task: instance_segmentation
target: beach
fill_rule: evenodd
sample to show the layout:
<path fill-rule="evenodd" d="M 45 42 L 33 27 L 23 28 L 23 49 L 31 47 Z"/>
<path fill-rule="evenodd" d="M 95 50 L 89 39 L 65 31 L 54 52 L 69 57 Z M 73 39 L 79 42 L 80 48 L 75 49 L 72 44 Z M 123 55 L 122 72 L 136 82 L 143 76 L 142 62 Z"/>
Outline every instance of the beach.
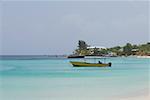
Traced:
<path fill-rule="evenodd" d="M 150 58 L 150 56 L 137 56 L 137 58 Z"/>
<path fill-rule="evenodd" d="M 149 16 L 150 0 L 1 0 L 0 5 L 0 57 L 0 100 L 150 100 L 150 45 Z"/>
<path fill-rule="evenodd" d="M 71 65 L 68 61 L 81 61 L 84 59 L 70 59 L 62 58 L 36 59 L 25 59 L 21 60 L 17 59 L 17 60 L 10 59 L 0 60 L 0 78 L 1 82 L 0 91 L 2 100 L 60 100 L 149 100 L 149 79 L 150 73 L 149 75 L 150 64 L 149 59 L 132 57 L 111 57 L 106 59 L 106 62 L 112 62 L 112 67 L 98 68 L 99 67 L 85 68 L 76 68 Z M 85 61 L 91 62 L 94 60 L 88 59 Z M 101 58 L 96 61 L 103 60 Z"/>

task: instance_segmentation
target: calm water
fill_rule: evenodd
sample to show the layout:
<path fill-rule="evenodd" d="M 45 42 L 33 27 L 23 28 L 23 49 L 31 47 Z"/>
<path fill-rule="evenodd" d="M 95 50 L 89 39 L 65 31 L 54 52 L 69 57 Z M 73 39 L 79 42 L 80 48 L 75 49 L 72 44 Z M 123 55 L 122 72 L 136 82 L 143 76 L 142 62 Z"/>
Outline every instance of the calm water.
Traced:
<path fill-rule="evenodd" d="M 21 60 L 17 59 L 13 60 L 11 59 L 0 60 L 0 99 L 3 100 L 119 100 L 119 98 L 125 98 L 131 96 L 146 94 L 148 95 L 150 87 L 149 81 L 150 59 L 128 58 L 108 58 L 105 62 L 112 62 L 112 67 L 104 68 L 74 68 L 69 62 L 70 60 L 83 61 L 82 59 L 64 59 L 52 58 L 50 59 L 27 59 Z M 88 59 L 89 62 L 93 62 L 93 59 Z M 96 59 L 99 60 L 104 61 L 100 59 Z"/>

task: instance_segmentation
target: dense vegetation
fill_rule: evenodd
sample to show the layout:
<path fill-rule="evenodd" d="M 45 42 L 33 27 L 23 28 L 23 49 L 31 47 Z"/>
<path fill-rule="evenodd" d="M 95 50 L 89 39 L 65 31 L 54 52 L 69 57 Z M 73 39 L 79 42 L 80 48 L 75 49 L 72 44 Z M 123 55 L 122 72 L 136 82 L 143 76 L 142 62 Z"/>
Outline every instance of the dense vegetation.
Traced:
<path fill-rule="evenodd" d="M 115 52 L 117 55 L 121 56 L 123 55 L 127 56 L 134 55 L 141 55 L 141 56 L 145 55 L 149 55 L 150 57 L 150 43 L 149 42 L 145 44 L 135 45 L 128 43 L 124 46 L 120 47 L 120 46 L 109 48 L 108 47 L 107 51 Z"/>
<path fill-rule="evenodd" d="M 78 47 L 74 52 L 74 54 L 79 55 L 103 55 L 107 55 L 111 53 L 115 54 L 117 56 L 123 56 L 138 55 L 149 55 L 150 57 L 150 42 L 149 42 L 145 44 L 135 45 L 134 43 L 134 45 L 130 43 L 128 43 L 124 46 L 117 46 L 105 49 L 98 50 L 100 49 L 97 48 L 92 49 L 93 51 L 93 53 L 91 54 L 91 51 L 88 49 L 86 48 L 90 46 L 85 42 L 86 41 L 81 40 L 80 39 L 78 43 Z"/>
<path fill-rule="evenodd" d="M 78 43 L 78 47 L 75 51 L 74 54 L 77 55 L 87 55 L 88 53 L 87 46 L 88 48 L 88 46 L 85 41 L 81 40 L 80 39 Z"/>

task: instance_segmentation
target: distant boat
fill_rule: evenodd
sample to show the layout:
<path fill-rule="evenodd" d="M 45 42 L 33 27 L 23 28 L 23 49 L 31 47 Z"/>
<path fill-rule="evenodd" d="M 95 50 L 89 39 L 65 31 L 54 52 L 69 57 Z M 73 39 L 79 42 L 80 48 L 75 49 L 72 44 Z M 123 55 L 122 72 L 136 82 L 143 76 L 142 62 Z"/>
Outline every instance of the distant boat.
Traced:
<path fill-rule="evenodd" d="M 103 56 L 93 56 L 89 55 L 87 56 L 86 54 L 85 58 L 97 59 L 98 58 L 107 58 Z"/>
<path fill-rule="evenodd" d="M 75 55 L 71 55 L 66 58 L 84 58 L 84 56 L 79 56 Z"/>
<path fill-rule="evenodd" d="M 71 64 L 75 67 L 111 67 L 111 63 L 94 63 L 80 62 L 70 61 Z"/>

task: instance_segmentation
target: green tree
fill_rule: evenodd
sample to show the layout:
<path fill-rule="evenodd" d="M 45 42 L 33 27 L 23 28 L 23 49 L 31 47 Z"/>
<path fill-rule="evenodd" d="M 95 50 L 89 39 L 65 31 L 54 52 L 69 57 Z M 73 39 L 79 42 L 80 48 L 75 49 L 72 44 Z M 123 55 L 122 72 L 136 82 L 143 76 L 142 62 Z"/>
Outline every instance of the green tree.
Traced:
<path fill-rule="evenodd" d="M 93 51 L 94 52 L 93 55 L 98 55 L 99 53 L 99 49 L 98 48 L 94 48 Z"/>
<path fill-rule="evenodd" d="M 85 41 L 81 40 L 79 40 L 78 44 L 79 50 L 86 50 L 88 45 L 87 45 Z"/>
<path fill-rule="evenodd" d="M 146 43 L 148 44 L 143 44 L 139 46 L 139 52 L 143 55 L 150 55 L 150 43 Z"/>
<path fill-rule="evenodd" d="M 103 49 L 99 51 L 99 53 L 100 55 L 104 54 L 108 54 L 109 50 L 105 49 Z"/>
<path fill-rule="evenodd" d="M 132 54 L 132 45 L 129 43 L 127 43 L 123 48 L 123 52 L 124 52 L 126 56 L 128 56 Z"/>
<path fill-rule="evenodd" d="M 91 53 L 87 50 L 87 48 L 88 46 L 86 42 L 82 40 L 79 40 L 78 43 L 78 47 L 75 51 L 75 54 L 78 55 L 87 55 Z"/>
<path fill-rule="evenodd" d="M 132 48 L 133 49 L 137 49 L 140 48 L 136 45 L 133 45 Z"/>

